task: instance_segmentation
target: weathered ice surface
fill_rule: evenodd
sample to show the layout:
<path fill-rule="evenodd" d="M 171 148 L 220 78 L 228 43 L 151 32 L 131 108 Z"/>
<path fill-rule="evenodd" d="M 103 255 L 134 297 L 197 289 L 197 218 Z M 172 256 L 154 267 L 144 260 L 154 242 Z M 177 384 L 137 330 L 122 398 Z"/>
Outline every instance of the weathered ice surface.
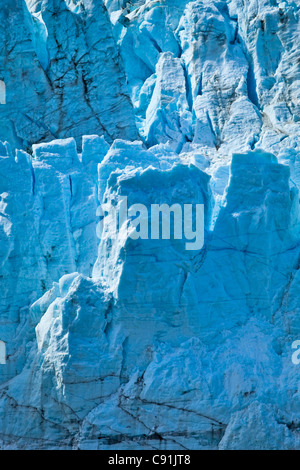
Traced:
<path fill-rule="evenodd" d="M 3 0 L 0 13 L 0 79 L 5 81 L 7 92 L 7 105 L 0 109 L 0 139 L 9 140 L 12 146 L 28 149 L 35 143 L 66 137 L 75 137 L 80 145 L 82 135 L 93 132 L 103 134 L 111 142 L 118 137 L 132 139 L 137 137 L 133 111 L 127 92 L 126 79 L 118 51 L 115 45 L 110 22 L 101 0 L 83 0 L 79 9 L 73 10 L 65 0 L 46 0 L 35 2 L 20 0 Z"/>
<path fill-rule="evenodd" d="M 300 1 L 259 1 L 117 0 L 6 0 L 0 10 L 0 81 L 6 83 L 0 106 L 0 347 L 0 449 L 300 449 L 299 366 L 292 363 L 292 344 L 300 338 L 300 220 L 299 199 L 300 177 L 299 155 L 300 137 Z M 99 239 L 100 204 L 111 213 L 125 195 L 129 205 L 174 204 L 205 204 L 205 242 L 202 250 L 187 251 L 185 239 L 131 239 L 123 223 L 117 238 L 110 238 L 115 226 L 111 217 L 105 217 Z"/>

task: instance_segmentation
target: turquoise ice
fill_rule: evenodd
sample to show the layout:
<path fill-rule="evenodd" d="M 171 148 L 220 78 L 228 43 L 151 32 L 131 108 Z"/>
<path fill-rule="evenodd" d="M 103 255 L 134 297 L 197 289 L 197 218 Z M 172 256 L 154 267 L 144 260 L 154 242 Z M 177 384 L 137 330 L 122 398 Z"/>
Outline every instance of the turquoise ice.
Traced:
<path fill-rule="evenodd" d="M 299 1 L 183 0 L 146 1 L 96 0 L 5 0 L 0 12 L 0 83 L 5 84 L 6 100 L 0 106 L 0 449 L 294 449 L 300 448 L 299 364 L 293 359 L 300 337 L 299 148 L 300 142 Z M 186 251 L 185 240 L 132 240 L 129 236 L 112 239 L 110 218 L 106 219 L 101 239 L 97 235 L 100 205 L 115 207 L 121 195 L 128 198 L 128 204 L 205 204 L 205 246 L 199 251 Z"/>

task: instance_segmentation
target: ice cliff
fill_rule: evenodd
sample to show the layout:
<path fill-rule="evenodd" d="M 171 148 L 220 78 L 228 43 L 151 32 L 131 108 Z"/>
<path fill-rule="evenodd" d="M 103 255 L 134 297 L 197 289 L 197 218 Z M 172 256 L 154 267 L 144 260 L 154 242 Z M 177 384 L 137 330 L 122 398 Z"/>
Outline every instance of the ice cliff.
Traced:
<path fill-rule="evenodd" d="M 299 199 L 300 177 L 300 1 L 254 0 L 162 0 L 135 1 L 113 0 L 4 0 L 0 13 L 0 82 L 6 95 L 0 106 L 0 437 L 0 449 L 300 449 L 299 367 L 292 363 L 292 343 L 300 338 L 300 216 Z M 99 205 L 116 206 L 119 196 L 127 196 L 129 204 L 205 204 L 205 246 L 199 251 L 186 251 L 184 240 L 133 240 L 128 237 L 111 240 L 109 218 L 98 240 Z"/>

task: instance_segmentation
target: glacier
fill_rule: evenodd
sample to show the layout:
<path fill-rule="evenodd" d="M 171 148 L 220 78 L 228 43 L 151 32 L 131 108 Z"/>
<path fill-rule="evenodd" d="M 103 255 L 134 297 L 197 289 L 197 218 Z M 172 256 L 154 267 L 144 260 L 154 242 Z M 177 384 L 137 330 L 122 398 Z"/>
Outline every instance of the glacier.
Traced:
<path fill-rule="evenodd" d="M 3 0 L 0 16 L 0 84 L 6 95 L 0 109 L 0 449 L 103 450 L 183 450 L 300 449 L 299 364 L 293 360 L 293 344 L 300 340 L 300 211 L 299 200 L 300 178 L 300 1 L 284 0 L 130 0 Z M 111 239 L 111 219 L 106 219 L 100 239 L 97 233 L 100 206 L 115 207 L 120 196 L 127 197 L 129 204 L 205 204 L 205 245 L 200 251 L 187 251 L 184 239 L 132 240 L 129 236 Z"/>

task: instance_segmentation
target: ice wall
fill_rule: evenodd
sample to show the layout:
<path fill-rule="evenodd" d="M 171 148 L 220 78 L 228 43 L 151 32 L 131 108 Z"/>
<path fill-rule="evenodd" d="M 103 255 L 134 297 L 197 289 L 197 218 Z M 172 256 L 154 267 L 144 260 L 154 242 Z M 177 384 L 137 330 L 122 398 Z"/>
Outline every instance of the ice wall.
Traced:
<path fill-rule="evenodd" d="M 299 449 L 299 368 L 292 363 L 292 343 L 300 338 L 299 305 L 299 131 L 299 2 L 283 1 L 156 1 L 32 0 L 12 2 L 6 0 L 0 12 L 0 38 L 5 47 L 0 51 L 0 79 L 6 83 L 6 105 L 0 105 L 0 269 L 0 340 L 5 346 L 5 358 L 0 365 L 0 449 Z M 184 240 L 133 240 L 128 236 L 110 240 L 111 224 L 107 219 L 100 240 L 97 236 L 97 208 L 103 203 L 114 208 L 120 196 L 128 197 L 128 204 L 197 203 L 205 205 L 205 246 L 199 251 L 186 251 Z"/>

